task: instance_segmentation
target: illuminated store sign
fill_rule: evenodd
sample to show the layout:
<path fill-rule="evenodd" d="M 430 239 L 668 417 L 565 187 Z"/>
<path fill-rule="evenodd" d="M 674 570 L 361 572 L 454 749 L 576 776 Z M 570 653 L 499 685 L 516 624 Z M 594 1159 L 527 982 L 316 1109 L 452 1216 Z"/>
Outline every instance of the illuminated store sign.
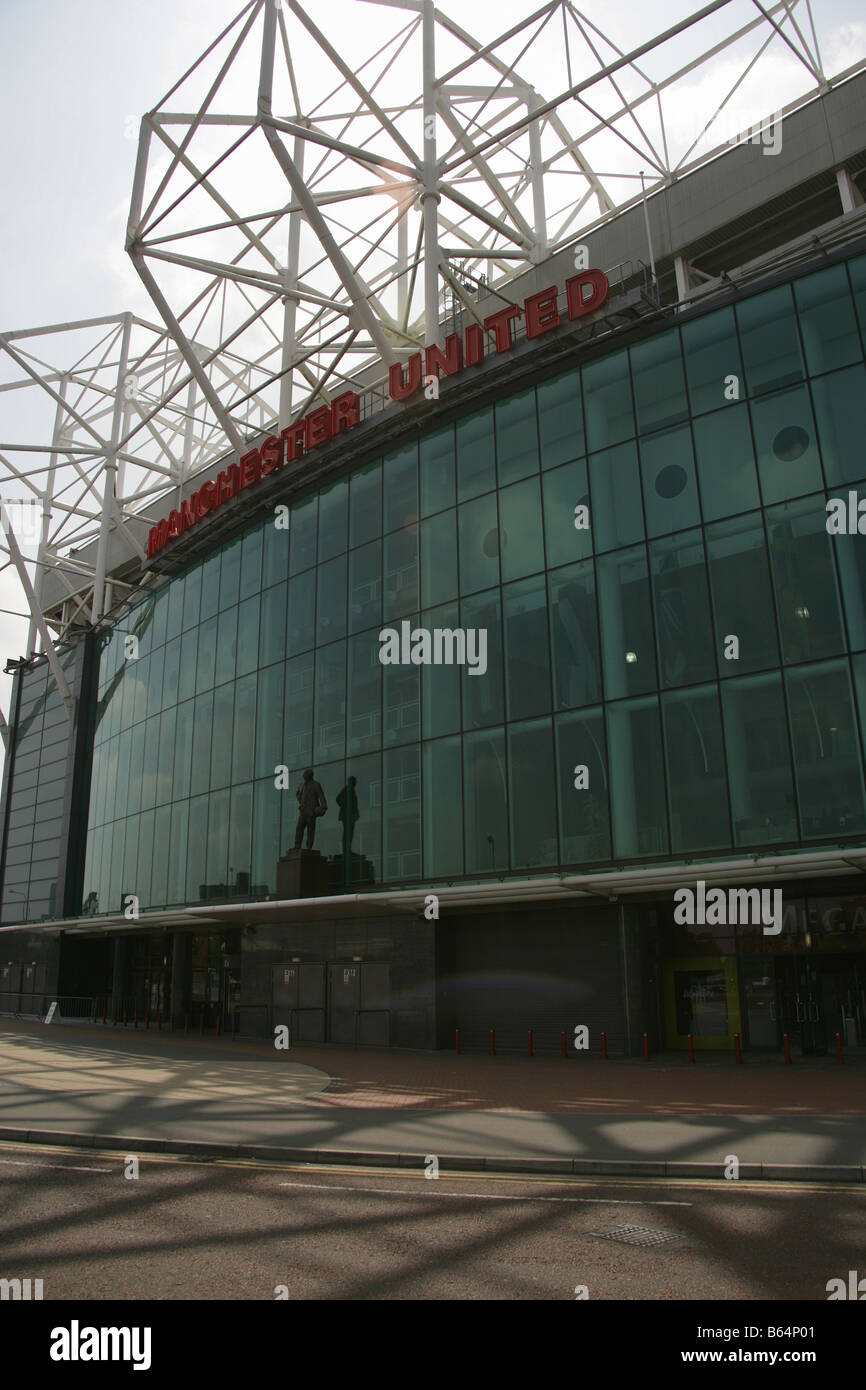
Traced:
<path fill-rule="evenodd" d="M 356 392 L 346 390 L 329 405 L 322 406 L 240 457 L 239 461 L 208 482 L 149 531 L 147 553 L 149 558 L 248 487 L 360 423 L 360 399 Z M 446 337 L 444 350 L 437 345 L 427 346 L 423 355 L 418 352 L 389 369 L 389 392 L 392 400 L 400 402 L 410 399 L 431 379 L 438 382 L 440 375 L 452 376 L 480 363 L 484 356 L 484 329 L 493 334 L 496 355 L 514 349 L 512 322 L 524 316 L 527 339 L 532 340 L 559 327 L 562 322 L 555 285 L 530 296 L 520 304 L 508 304 L 484 320 L 484 327 L 470 323 L 463 335 L 453 334 Z M 609 297 L 609 284 L 603 272 L 592 268 L 569 279 L 565 284 L 568 320 L 575 320 L 597 311 Z"/>

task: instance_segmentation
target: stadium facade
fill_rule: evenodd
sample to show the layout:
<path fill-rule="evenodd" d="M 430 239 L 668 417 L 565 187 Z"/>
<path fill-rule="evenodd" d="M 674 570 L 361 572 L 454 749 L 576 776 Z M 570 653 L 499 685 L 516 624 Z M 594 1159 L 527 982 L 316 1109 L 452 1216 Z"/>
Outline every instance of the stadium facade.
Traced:
<path fill-rule="evenodd" d="M 388 396 L 364 381 L 285 430 L 255 437 L 172 494 L 146 527 L 149 554 L 132 599 L 57 650 L 76 709 L 73 725 L 45 655 L 17 663 L 3 791 L 0 1009 L 38 1014 L 51 997 L 91 1000 L 95 1016 L 160 1014 L 260 1035 L 285 1022 L 299 1040 L 432 1048 L 485 1046 L 492 1027 L 499 1047 L 553 1050 L 581 1024 L 615 1054 L 661 1047 L 778 1048 L 785 1033 L 805 1052 L 866 1045 L 866 559 L 856 503 L 866 496 L 866 76 L 859 75 L 785 118 L 779 149 L 748 140 L 584 236 L 498 291 L 477 285 L 477 323 L 456 300 L 438 346 L 391 370 Z M 278 862 L 295 843 L 298 783 L 311 767 L 329 805 L 316 824 L 316 860 L 294 858 L 296 892 L 278 892 Z M 751 912 L 767 889 L 782 894 L 779 920 Z M 686 888 L 702 911 L 678 911 Z"/>

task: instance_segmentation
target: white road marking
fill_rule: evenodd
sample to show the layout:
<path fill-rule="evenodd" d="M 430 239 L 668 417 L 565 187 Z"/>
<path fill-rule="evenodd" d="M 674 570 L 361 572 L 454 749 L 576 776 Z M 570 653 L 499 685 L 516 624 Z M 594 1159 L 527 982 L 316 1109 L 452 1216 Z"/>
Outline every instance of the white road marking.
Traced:
<path fill-rule="evenodd" d="M 470 1193 L 448 1193 L 432 1187 L 421 1189 L 425 1194 L 458 1200 L 490 1200 L 515 1203 L 534 1202 L 558 1202 L 587 1204 L 657 1206 L 693 1206 L 690 1202 L 667 1200 L 607 1199 L 575 1197 L 532 1197 Z M 325 1184 L 281 1182 L 280 1187 L 313 1188 L 317 1190 L 334 1191 L 362 1192 L 385 1195 L 418 1195 L 418 1191 L 384 1188 L 374 1189 Z"/>
<path fill-rule="evenodd" d="M 73 1165 L 65 1165 L 46 1163 L 40 1163 L 17 1160 L 0 1159 L 0 1164 L 11 1166 L 24 1166 L 40 1168 L 52 1168 L 67 1171 L 97 1172 L 106 1173 L 114 1171 L 110 1168 L 92 1167 L 85 1167 Z"/>

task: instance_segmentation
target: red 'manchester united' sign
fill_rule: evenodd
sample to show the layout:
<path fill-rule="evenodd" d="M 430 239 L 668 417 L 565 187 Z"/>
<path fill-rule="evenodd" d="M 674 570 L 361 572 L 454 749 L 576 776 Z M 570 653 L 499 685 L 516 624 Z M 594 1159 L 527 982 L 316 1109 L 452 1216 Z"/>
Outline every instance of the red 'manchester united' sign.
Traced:
<path fill-rule="evenodd" d="M 345 391 L 328 405 L 318 408 L 248 452 L 200 489 L 149 531 L 148 558 L 251 485 L 360 423 L 360 399 L 355 391 Z M 444 351 L 437 344 L 426 347 L 423 358 L 419 351 L 408 358 L 406 364 L 394 363 L 389 372 L 389 394 L 394 401 L 408 401 L 428 380 L 456 374 L 484 360 L 484 329 L 492 333 L 497 355 L 513 349 L 512 321 L 525 316 L 527 339 L 535 339 L 561 325 L 557 288 L 553 286 L 525 298 L 523 306 L 508 304 L 484 320 L 484 327 L 470 323 L 463 335 L 453 334 L 446 337 Z M 572 321 L 599 310 L 609 295 L 609 284 L 602 270 L 589 269 L 566 281 L 567 317 Z"/>

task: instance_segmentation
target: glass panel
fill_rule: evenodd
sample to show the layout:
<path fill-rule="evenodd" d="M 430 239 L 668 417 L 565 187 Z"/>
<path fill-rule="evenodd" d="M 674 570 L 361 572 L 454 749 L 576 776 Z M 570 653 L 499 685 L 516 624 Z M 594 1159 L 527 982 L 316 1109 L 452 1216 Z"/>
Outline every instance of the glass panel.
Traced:
<path fill-rule="evenodd" d="M 456 510 L 453 508 L 421 523 L 421 572 L 422 600 L 426 606 L 431 606 L 453 599 L 457 594 L 457 557 Z"/>
<path fill-rule="evenodd" d="M 382 535 L 382 466 L 379 460 L 353 473 L 350 480 L 350 518 L 349 545 L 354 547 L 374 540 Z"/>
<path fill-rule="evenodd" d="M 352 758 L 347 762 L 347 775 L 345 783 L 335 797 L 341 836 L 342 882 L 347 886 L 377 883 L 382 877 L 382 809 L 381 758 L 378 754 Z"/>
<path fill-rule="evenodd" d="M 537 386 L 537 402 L 542 469 L 554 467 L 566 461 L 583 457 L 585 450 L 583 426 L 583 413 L 579 369 L 573 370 Z"/>
<path fill-rule="evenodd" d="M 155 597 L 152 630 L 152 650 L 156 650 L 164 644 L 166 635 L 169 590 L 169 586 L 165 585 Z"/>
<path fill-rule="evenodd" d="M 176 637 L 164 647 L 165 657 L 165 664 L 163 670 L 163 686 L 162 709 L 168 708 L 177 703 L 180 662 L 180 638 Z M 122 690 L 118 690 L 115 697 L 119 708 L 119 702 L 122 697 Z"/>
<path fill-rule="evenodd" d="M 678 429 L 662 432 L 640 442 L 641 463 L 647 532 L 648 536 L 664 535 L 698 524 L 700 520 L 696 479 L 690 427 L 685 426 Z"/>
<path fill-rule="evenodd" d="M 639 433 L 670 426 L 687 418 L 688 414 L 679 332 L 675 328 L 659 334 L 650 339 L 631 348 L 630 353 L 635 404 Z"/>
<path fill-rule="evenodd" d="M 147 701 L 149 674 L 149 669 L 151 660 L 150 656 L 144 656 L 131 668 L 130 677 L 134 687 L 131 714 L 132 722 L 137 724 L 147 716 Z"/>
<path fill-rule="evenodd" d="M 346 635 L 346 607 L 347 559 L 345 555 L 340 556 L 324 564 L 320 563 L 317 570 L 318 580 L 317 609 L 317 644 L 323 644 Z"/>
<path fill-rule="evenodd" d="M 318 518 L 319 536 L 318 563 L 320 564 L 345 551 L 347 547 L 347 536 L 349 479 L 342 478 L 319 492 L 319 514 Z"/>
<path fill-rule="evenodd" d="M 164 673 L 165 647 L 156 652 L 151 659 L 148 681 L 147 708 L 148 717 L 159 713 L 161 708 Z M 105 705 L 101 727 L 101 732 L 104 738 L 109 737 L 109 719 Z"/>
<path fill-rule="evenodd" d="M 554 675 L 554 708 L 567 708 L 593 703 L 601 698 L 601 687 L 594 568 L 590 561 L 556 571 L 549 576 L 550 599 L 550 618 Z"/>
<path fill-rule="evenodd" d="M 166 637 L 169 642 L 180 635 L 182 623 L 184 579 L 181 575 L 170 582 L 169 586 Z M 117 658 L 121 657 L 123 649 L 122 641 L 120 641 L 117 650 Z"/>
<path fill-rule="evenodd" d="M 507 869 L 509 864 L 505 756 L 503 731 L 499 729 L 467 734 L 464 739 L 464 816 L 466 853 L 465 868 L 466 873 L 490 873 Z"/>
<path fill-rule="evenodd" d="M 860 365 L 848 370 L 835 373 L 811 383 L 825 476 L 828 487 L 855 481 L 864 475 L 862 442 L 866 434 L 866 368 Z"/>
<path fill-rule="evenodd" d="M 500 544 L 503 582 L 544 570 L 544 551 L 539 479 L 532 478 L 501 490 L 499 496 L 500 520 Z"/>
<path fill-rule="evenodd" d="M 250 780 L 252 776 L 256 709 L 256 691 L 257 681 L 255 673 L 239 679 L 235 684 L 234 725 L 231 769 L 232 773 L 231 780 L 235 783 Z"/>
<path fill-rule="evenodd" d="M 205 794 L 192 799 L 189 804 L 189 823 L 187 852 L 186 902 L 197 903 L 204 900 L 207 864 L 207 832 L 209 799 Z"/>
<path fill-rule="evenodd" d="M 615 856 L 629 857 L 669 853 L 665 798 L 665 789 L 657 696 L 607 706 L 611 790 L 610 795 L 613 829 L 613 851 Z"/>
<path fill-rule="evenodd" d="M 417 746 L 388 750 L 384 755 L 383 835 L 383 876 L 386 883 L 421 877 L 421 834 L 420 751 Z"/>
<path fill-rule="evenodd" d="M 682 326 L 681 333 L 689 395 L 693 414 L 716 410 L 725 404 L 726 379 L 732 375 L 737 377 L 740 396 L 744 394 L 744 379 L 736 333 L 733 310 L 727 308 L 706 315 Z"/>
<path fill-rule="evenodd" d="M 432 664 L 421 666 L 423 729 L 425 738 L 456 732 L 460 727 L 460 671 L 458 666 L 453 664 L 436 665 Z M 421 625 L 433 633 L 437 629 L 450 632 L 459 627 L 459 611 L 457 603 L 453 603 L 434 609 L 427 610 L 422 614 Z M 444 639 L 443 644 L 444 652 L 452 654 L 450 639 Z"/>
<path fill-rule="evenodd" d="M 173 804 L 172 808 L 170 858 L 166 897 L 166 905 L 185 903 L 186 898 L 187 848 L 189 807 L 187 800 Z"/>
<path fill-rule="evenodd" d="M 601 636 L 604 668 L 604 689 L 606 698 L 613 699 L 655 688 L 657 684 L 655 655 L 652 649 L 653 637 L 652 617 L 645 547 L 641 546 L 601 558 L 597 562 L 597 574 Z"/>
<path fill-rule="evenodd" d="M 803 837 L 807 839 L 829 836 L 837 838 L 864 830 L 865 825 L 862 759 L 853 708 L 847 662 L 838 661 L 786 672 L 798 800 Z"/>
<path fill-rule="evenodd" d="M 669 687 L 690 684 L 714 678 L 715 670 L 708 592 L 701 532 L 696 530 L 673 538 L 653 542 L 650 547 L 659 667 L 664 685 Z"/>
<path fill-rule="evenodd" d="M 809 372 L 814 375 L 861 360 L 861 352 L 856 320 L 844 265 L 837 265 L 799 280 L 794 285 L 794 293 L 799 315 L 801 333 Z"/>
<path fill-rule="evenodd" d="M 174 707 L 161 715 L 157 774 L 156 785 L 156 804 L 160 805 L 171 800 L 173 777 L 174 754 L 177 711 Z"/>
<path fill-rule="evenodd" d="M 380 645 L 378 633 L 374 629 L 349 641 L 348 738 L 348 754 L 355 755 L 370 752 L 381 747 L 381 713 L 383 668 L 379 660 Z"/>
<path fill-rule="evenodd" d="M 376 540 L 351 552 L 349 556 L 348 582 L 349 586 L 349 633 L 360 632 L 369 627 L 380 626 L 382 619 L 382 540 Z"/>
<path fill-rule="evenodd" d="M 590 477 L 592 502 L 591 521 L 596 551 L 615 549 L 642 539 L 644 535 L 644 524 L 641 501 L 641 491 L 636 448 L 633 442 L 590 456 Z"/>
<path fill-rule="evenodd" d="M 383 668 L 384 674 L 384 742 L 389 745 L 400 744 L 416 740 L 420 737 L 420 667 L 413 665 L 388 665 Z M 410 633 L 417 625 L 417 616 L 411 620 Z"/>
<path fill-rule="evenodd" d="M 499 541 L 498 518 L 495 494 L 488 494 L 458 508 L 458 536 L 460 552 L 460 592 L 466 594 L 499 582 Z"/>
<path fill-rule="evenodd" d="M 461 605 L 461 624 L 463 628 L 475 630 L 475 652 L 479 653 L 481 641 L 486 640 L 487 671 L 478 674 L 471 674 L 468 664 L 463 668 L 462 675 L 464 722 L 464 728 L 477 728 L 501 722 L 504 717 L 502 678 L 502 641 L 499 590 L 493 590 L 464 600 Z M 479 629 L 486 631 L 486 638 L 482 639 Z M 468 652 L 468 634 L 467 630 L 467 656 Z"/>
<path fill-rule="evenodd" d="M 156 715 L 145 723 L 145 733 L 143 775 L 141 809 L 145 810 L 154 806 L 156 795 L 156 777 L 158 761 L 158 747 L 160 716 Z M 110 744 L 108 747 L 107 758 L 110 758 Z M 106 776 L 108 768 L 108 762 L 106 762 Z M 107 809 L 102 804 L 101 811 Z M 110 785 L 106 780 L 106 786 Z"/>
<path fill-rule="evenodd" d="M 836 557 L 843 600 L 843 609 L 848 632 L 849 647 L 852 651 L 866 647 L 866 550 L 860 535 L 833 535 L 831 539 L 833 551 Z M 861 492 L 866 490 L 866 485 L 861 484 Z"/>
<path fill-rule="evenodd" d="M 190 782 L 190 792 L 193 797 L 208 790 L 210 782 L 210 771 L 212 744 L 216 731 L 213 722 L 214 699 L 213 692 L 209 691 L 197 697 L 195 704 L 195 711 Z"/>
<path fill-rule="evenodd" d="M 778 665 L 779 661 L 772 592 L 763 526 L 758 516 L 753 515 L 707 527 L 707 556 L 715 624 L 718 667 L 721 676 L 739 675 L 744 672 Z M 738 656 L 734 656 L 735 646 L 727 641 L 732 635 L 738 639 Z M 725 657 L 726 648 L 731 655 Z"/>
<path fill-rule="evenodd" d="M 457 422 L 456 429 L 456 439 L 458 478 L 458 500 L 462 502 L 492 490 L 496 486 L 493 411 L 492 406 Z"/>
<path fill-rule="evenodd" d="M 453 424 L 422 438 L 420 442 L 420 467 L 421 515 L 425 517 L 455 505 L 455 449 Z"/>
<path fill-rule="evenodd" d="M 252 862 L 253 893 L 257 895 L 276 892 L 276 866 L 282 850 L 280 815 L 280 802 L 274 798 L 287 798 L 290 792 L 277 792 L 272 778 L 255 783 L 254 792 L 254 834 L 252 844 Z"/>
<path fill-rule="evenodd" d="M 736 307 L 749 396 L 799 383 L 804 377 L 802 356 L 790 285 L 786 285 L 750 298 Z"/>
<path fill-rule="evenodd" d="M 505 633 L 507 716 L 509 720 L 522 719 L 549 711 L 551 706 L 548 634 L 546 616 L 547 601 L 545 579 L 543 575 L 504 588 L 502 595 Z"/>
<path fill-rule="evenodd" d="M 587 447 L 590 452 L 630 439 L 635 433 L 627 350 L 623 349 L 591 364 L 583 369 L 582 379 L 587 441 Z"/>
<path fill-rule="evenodd" d="M 508 726 L 509 775 L 510 795 L 511 868 L 555 865 L 558 860 L 558 851 L 555 798 L 551 793 L 554 781 L 553 743 L 551 721 L 546 718 L 529 724 Z"/>
<path fill-rule="evenodd" d="M 693 427 L 704 519 L 708 521 L 759 507 L 760 500 L 747 404 L 741 403 L 693 421 Z"/>
<path fill-rule="evenodd" d="M 181 641 L 181 649 L 177 698 L 179 702 L 189 699 L 195 694 L 197 645 L 199 632 L 198 628 L 193 628 L 183 634 Z"/>
<path fill-rule="evenodd" d="M 424 862 L 424 874 L 429 877 L 459 875 L 463 873 L 463 824 L 461 788 L 462 783 L 460 738 L 454 737 L 423 744 Z"/>
<path fill-rule="evenodd" d="M 309 571 L 290 580 L 288 591 L 288 608 L 286 646 L 286 655 L 291 656 L 314 647 L 315 617 L 315 597 L 316 585 L 314 572 Z"/>
<path fill-rule="evenodd" d="M 158 808 L 155 815 L 155 823 L 153 857 L 152 882 L 150 897 L 152 906 L 157 907 L 164 906 L 166 902 L 167 874 L 169 859 L 171 828 L 171 806 L 167 804 Z"/>
<path fill-rule="evenodd" d="M 260 595 L 257 594 L 238 605 L 237 659 L 236 670 L 238 676 L 243 676 L 254 670 L 258 664 L 259 637 Z"/>
<path fill-rule="evenodd" d="M 731 840 L 723 737 L 718 695 L 716 686 L 662 695 L 662 710 L 665 740 L 672 852 L 705 850 L 730 846 Z"/>
<path fill-rule="evenodd" d="M 547 566 L 551 568 L 587 557 L 592 553 L 591 513 L 585 461 L 570 463 L 544 474 L 542 482 L 544 498 L 544 512 Z M 589 525 L 580 524 L 585 518 L 575 510 L 580 506 L 586 507 Z"/>
<path fill-rule="evenodd" d="M 196 685 L 196 692 L 200 693 L 213 687 L 215 680 L 215 670 L 217 643 L 217 618 L 213 617 L 202 624 L 198 631 L 198 645 L 197 662 L 195 671 Z"/>
<path fill-rule="evenodd" d="M 345 751 L 346 681 L 346 642 L 342 641 L 320 649 L 317 653 L 316 670 L 315 758 L 318 763 L 343 758 Z"/>
<path fill-rule="evenodd" d="M 735 845 L 753 845 L 796 840 L 797 833 L 786 719 L 779 674 L 774 673 L 726 681 L 721 687 L 728 773 Z"/>
<path fill-rule="evenodd" d="M 139 832 L 138 884 L 140 892 L 141 905 L 148 908 L 151 904 L 151 890 L 154 834 L 154 811 L 143 812 L 140 818 Z"/>
<path fill-rule="evenodd" d="M 317 530 L 318 498 L 316 494 L 292 505 L 290 515 L 291 544 L 290 549 L 290 577 L 299 574 L 315 564 Z"/>
<path fill-rule="evenodd" d="M 252 784 L 232 789 L 231 798 L 229 844 L 229 891 L 231 895 L 249 898 L 251 890 L 252 874 L 251 834 L 252 824 Z"/>
<path fill-rule="evenodd" d="M 202 566 L 198 566 L 188 572 L 185 579 L 182 625 L 182 630 L 185 631 L 199 624 L 202 587 Z"/>
<path fill-rule="evenodd" d="M 234 684 L 230 682 L 217 688 L 214 693 L 213 716 L 213 732 L 211 744 L 211 756 L 210 785 L 212 789 L 226 786 L 230 782 L 231 762 L 227 745 L 230 738 L 234 722 Z"/>
<path fill-rule="evenodd" d="M 205 560 L 202 569 L 202 589 L 200 613 L 200 619 L 202 623 L 216 614 L 219 610 L 219 595 L 221 554 L 218 550 Z"/>
<path fill-rule="evenodd" d="M 308 766 L 312 757 L 313 696 L 314 686 L 314 658 L 311 652 L 285 662 L 285 719 L 283 747 L 284 755 L 282 761 L 290 767 Z"/>
<path fill-rule="evenodd" d="M 417 523 L 419 514 L 418 491 L 418 446 L 414 444 L 389 454 L 384 459 L 384 527 L 385 533 Z"/>
<path fill-rule="evenodd" d="M 497 403 L 495 407 L 496 440 L 499 486 L 501 487 L 527 477 L 531 473 L 537 472 L 539 467 L 538 436 L 535 395 L 535 390 L 531 388 Z"/>
<path fill-rule="evenodd" d="M 816 441 L 816 432 L 806 387 L 802 387 L 753 402 L 751 408 L 755 444 L 764 503 L 778 502 L 818 490 L 823 484 Z"/>
<path fill-rule="evenodd" d="M 234 678 L 236 665 L 238 608 L 233 607 L 221 613 L 219 618 L 216 651 L 215 684 L 219 685 Z"/>
<path fill-rule="evenodd" d="M 285 657 L 285 639 L 287 604 L 287 584 L 283 582 L 268 589 L 262 594 L 259 650 L 257 665 L 262 668 Z"/>
<path fill-rule="evenodd" d="M 845 646 L 832 554 L 832 541 L 826 531 L 824 497 L 766 511 L 766 516 L 783 658 L 788 664 L 842 653 Z"/>
<path fill-rule="evenodd" d="M 263 587 L 267 588 L 285 580 L 288 574 L 289 548 L 289 529 L 276 526 L 277 517 L 275 512 L 264 527 L 263 536 Z"/>
<path fill-rule="evenodd" d="M 866 256 L 860 256 L 848 262 L 847 266 L 852 287 L 854 300 L 861 331 L 861 334 L 866 335 Z"/>
<path fill-rule="evenodd" d="M 237 603 L 240 584 L 241 552 L 242 541 L 238 539 L 223 547 L 220 576 L 220 611 Z"/>
<path fill-rule="evenodd" d="M 283 746 L 283 701 L 284 667 L 282 662 L 259 672 L 256 732 L 255 777 L 275 777 L 275 767 L 286 763 Z"/>
<path fill-rule="evenodd" d="M 411 529 L 401 529 L 386 536 L 384 544 L 384 571 L 383 622 L 388 623 L 409 616 L 417 611 L 419 603 L 419 573 L 418 554 L 419 546 L 418 527 L 416 522 Z"/>
<path fill-rule="evenodd" d="M 559 716 L 555 721 L 557 746 L 557 779 L 559 790 L 561 863 L 578 865 L 610 859 L 610 833 L 604 724 L 601 709 Z"/>
<path fill-rule="evenodd" d="M 206 895 L 210 898 L 227 896 L 228 841 L 229 823 L 230 794 L 227 789 L 213 794 L 210 798 L 207 849 Z"/>
<path fill-rule="evenodd" d="M 192 751 L 194 732 L 194 722 L 193 718 L 195 701 L 191 699 L 178 706 L 177 713 L 176 740 L 172 787 L 172 800 L 176 801 L 189 796 Z"/>
<path fill-rule="evenodd" d="M 262 586 L 263 529 L 260 525 L 243 537 L 239 599 L 244 599 L 254 594 L 258 594 Z"/>

